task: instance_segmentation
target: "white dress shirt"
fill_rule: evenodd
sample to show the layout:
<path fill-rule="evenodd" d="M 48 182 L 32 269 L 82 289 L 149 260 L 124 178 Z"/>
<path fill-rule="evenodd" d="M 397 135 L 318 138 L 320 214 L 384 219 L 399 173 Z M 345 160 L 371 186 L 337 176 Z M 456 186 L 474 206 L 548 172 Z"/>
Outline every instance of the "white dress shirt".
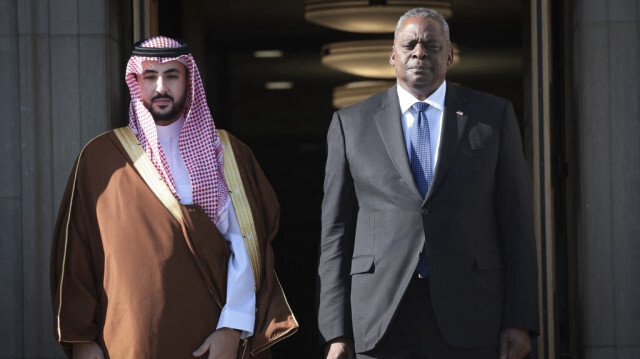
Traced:
<path fill-rule="evenodd" d="M 432 168 L 435 175 L 435 170 L 438 158 L 440 141 L 444 112 L 444 106 L 446 90 L 446 81 L 443 81 L 440 87 L 429 96 L 425 101 L 429 106 L 426 112 L 427 118 L 429 124 L 430 138 L 430 148 Z M 411 159 L 411 134 L 414 123 L 418 117 L 418 112 L 411 108 L 419 100 L 398 84 L 396 87 L 398 95 L 400 107 L 402 115 L 402 124 L 404 137 L 408 155 Z"/>
<path fill-rule="evenodd" d="M 222 310 L 217 325 L 217 330 L 224 327 L 241 330 L 243 339 L 252 335 L 254 330 L 256 298 L 254 291 L 254 280 L 249 258 L 240 229 L 239 223 L 232 203 L 229 197 L 226 210 L 216 225 L 230 245 L 231 253 L 228 266 L 227 291 L 226 303 Z M 167 126 L 156 126 L 159 140 L 170 169 L 181 204 L 188 205 L 193 203 L 192 190 L 190 178 L 179 148 L 179 135 L 185 121 L 183 116 L 179 120 Z"/>

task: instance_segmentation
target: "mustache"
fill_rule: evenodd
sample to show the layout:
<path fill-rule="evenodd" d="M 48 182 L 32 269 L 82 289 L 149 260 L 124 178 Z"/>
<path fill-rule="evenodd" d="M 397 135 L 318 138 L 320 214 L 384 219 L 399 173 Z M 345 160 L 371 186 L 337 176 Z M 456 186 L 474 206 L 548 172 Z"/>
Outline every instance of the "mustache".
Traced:
<path fill-rule="evenodd" d="M 405 63 L 405 68 L 409 69 L 413 69 L 417 68 L 421 69 L 425 69 L 428 67 L 422 62 L 409 62 Z"/>
<path fill-rule="evenodd" d="M 153 101 L 154 101 L 158 99 L 168 99 L 172 101 L 174 100 L 173 97 L 167 94 L 159 94 L 155 96 L 150 100 Z"/>

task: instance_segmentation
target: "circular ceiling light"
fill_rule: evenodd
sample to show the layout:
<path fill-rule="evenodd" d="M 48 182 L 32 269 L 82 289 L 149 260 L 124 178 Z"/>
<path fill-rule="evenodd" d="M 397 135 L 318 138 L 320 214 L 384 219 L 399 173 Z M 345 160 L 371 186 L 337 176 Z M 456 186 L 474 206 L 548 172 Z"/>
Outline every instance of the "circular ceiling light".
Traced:
<path fill-rule="evenodd" d="M 363 40 L 359 41 L 353 41 L 330 43 L 322 47 L 322 57 L 321 61 L 323 65 L 351 74 L 369 78 L 386 78 L 390 79 L 395 78 L 395 73 L 393 68 L 389 63 L 389 58 L 392 48 L 393 40 Z"/>
<path fill-rule="evenodd" d="M 327 44 L 322 47 L 322 64 L 337 70 L 351 74 L 368 78 L 385 79 L 393 79 L 396 77 L 394 69 L 389 63 L 389 59 L 393 44 L 393 40 L 361 40 L 355 41 L 338 42 Z M 460 52 L 457 44 L 452 44 L 454 51 L 454 66 L 459 60 L 460 56 Z"/>
<path fill-rule="evenodd" d="M 359 102 L 377 93 L 385 90 L 394 85 L 395 81 L 358 81 L 334 88 L 333 93 L 333 105 L 337 110 Z"/>
<path fill-rule="evenodd" d="M 417 0 L 307 0 L 305 7 L 305 19 L 316 24 L 338 30 L 361 33 L 393 33 L 400 17 L 407 11 L 417 7 L 423 7 L 435 10 L 445 18 L 449 18 L 452 14 L 452 3 L 448 0 L 433 0 L 429 1 Z"/>

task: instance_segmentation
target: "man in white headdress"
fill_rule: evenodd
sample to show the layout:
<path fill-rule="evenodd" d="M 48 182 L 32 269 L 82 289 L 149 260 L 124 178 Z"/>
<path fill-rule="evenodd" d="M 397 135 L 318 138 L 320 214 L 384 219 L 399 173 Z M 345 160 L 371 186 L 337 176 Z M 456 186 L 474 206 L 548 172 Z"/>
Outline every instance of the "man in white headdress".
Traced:
<path fill-rule="evenodd" d="M 165 37 L 154 37 L 136 44 L 127 66 L 126 79 L 131 95 L 129 126 L 106 133 L 90 141 L 82 150 L 74 166 L 61 205 L 54 235 L 51 266 L 51 283 L 56 336 L 70 358 L 182 358 L 195 357 L 226 358 L 267 356 L 269 346 L 295 332 L 298 326 L 275 275 L 271 243 L 278 229 L 279 205 L 276 196 L 248 147 L 230 135 L 216 129 L 209 110 L 197 66 L 186 44 Z"/>

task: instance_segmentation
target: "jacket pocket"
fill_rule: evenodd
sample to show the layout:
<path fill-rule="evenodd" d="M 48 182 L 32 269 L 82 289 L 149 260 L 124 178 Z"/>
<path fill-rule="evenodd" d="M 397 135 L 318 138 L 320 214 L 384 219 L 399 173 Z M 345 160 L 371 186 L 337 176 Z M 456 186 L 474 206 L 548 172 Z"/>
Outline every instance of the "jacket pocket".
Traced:
<path fill-rule="evenodd" d="M 470 129 L 468 137 L 470 149 L 473 150 L 478 150 L 491 147 L 491 146 L 495 145 L 496 138 L 493 127 L 487 124 L 483 123 L 478 123 Z"/>
<path fill-rule="evenodd" d="M 490 253 L 482 253 L 476 255 L 476 262 L 478 269 L 483 270 L 498 269 L 502 267 L 502 260 L 500 252 L 492 252 Z"/>
<path fill-rule="evenodd" d="M 350 274 L 369 273 L 373 272 L 374 268 L 374 256 L 361 256 L 352 258 Z"/>

